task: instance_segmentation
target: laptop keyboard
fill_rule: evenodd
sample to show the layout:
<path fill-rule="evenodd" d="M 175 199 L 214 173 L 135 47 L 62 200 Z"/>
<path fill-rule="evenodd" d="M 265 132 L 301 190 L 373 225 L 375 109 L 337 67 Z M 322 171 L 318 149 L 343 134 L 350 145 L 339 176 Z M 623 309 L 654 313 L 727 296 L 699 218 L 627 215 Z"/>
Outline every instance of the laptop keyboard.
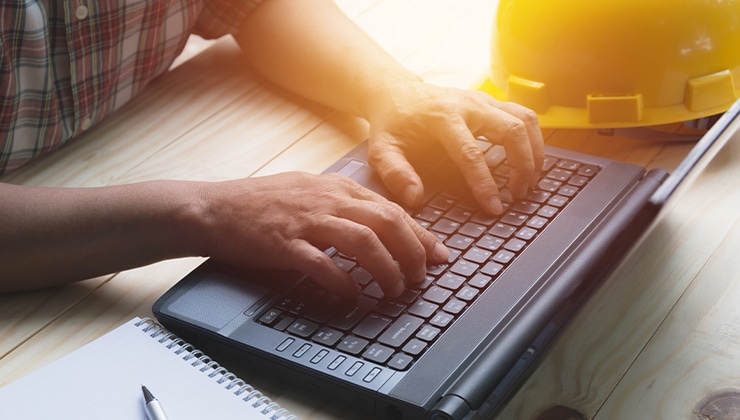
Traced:
<path fill-rule="evenodd" d="M 351 258 L 331 248 L 325 252 L 363 287 L 356 301 L 350 302 L 333 296 L 311 279 L 306 279 L 258 318 L 258 322 L 297 337 L 400 371 L 408 369 L 482 293 L 535 237 L 561 212 L 598 171 L 597 167 L 547 156 L 539 182 L 525 200 L 515 201 L 506 187 L 509 170 L 503 148 L 481 140 L 479 144 L 500 190 L 505 210 L 499 217 L 483 213 L 465 187 L 443 189 L 429 200 L 424 207 L 413 214 L 414 219 L 437 236 L 449 249 L 450 255 L 446 264 L 429 267 L 424 282 L 405 290 L 400 297 L 393 299 L 385 298 L 379 286 L 367 271 Z"/>

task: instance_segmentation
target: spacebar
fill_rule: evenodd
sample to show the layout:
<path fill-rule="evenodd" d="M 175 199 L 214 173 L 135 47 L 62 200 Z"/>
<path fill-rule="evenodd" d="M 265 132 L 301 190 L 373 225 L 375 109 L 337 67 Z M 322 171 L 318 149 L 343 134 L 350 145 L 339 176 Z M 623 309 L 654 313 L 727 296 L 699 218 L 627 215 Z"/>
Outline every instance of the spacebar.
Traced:
<path fill-rule="evenodd" d="M 404 314 L 395 321 L 378 339 L 379 342 L 388 346 L 396 348 L 402 345 L 410 336 L 414 334 L 423 323 L 423 319 L 410 315 Z"/>

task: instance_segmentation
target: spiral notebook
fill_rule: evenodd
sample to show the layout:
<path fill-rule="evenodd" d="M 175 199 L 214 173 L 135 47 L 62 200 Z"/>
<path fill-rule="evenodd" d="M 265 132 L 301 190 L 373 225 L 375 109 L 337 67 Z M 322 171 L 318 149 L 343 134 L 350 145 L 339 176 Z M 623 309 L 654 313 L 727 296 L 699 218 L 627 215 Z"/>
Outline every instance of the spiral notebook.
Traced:
<path fill-rule="evenodd" d="M 107 419 L 146 420 L 142 390 L 143 384 L 156 396 L 170 420 L 224 418 L 290 420 L 297 418 L 257 390 L 184 341 L 149 319 L 135 318 L 116 329 L 60 359 L 0 389 L 0 405 L 3 419 Z"/>

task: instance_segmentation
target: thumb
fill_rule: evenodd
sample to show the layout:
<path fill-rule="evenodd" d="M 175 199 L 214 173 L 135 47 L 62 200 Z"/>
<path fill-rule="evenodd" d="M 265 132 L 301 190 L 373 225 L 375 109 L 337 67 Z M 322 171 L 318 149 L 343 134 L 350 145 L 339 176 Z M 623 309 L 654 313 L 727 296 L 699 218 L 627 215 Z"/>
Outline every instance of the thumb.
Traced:
<path fill-rule="evenodd" d="M 420 206 L 424 197 L 423 185 L 421 179 L 407 159 L 402 149 L 395 145 L 401 143 L 388 133 L 378 133 L 370 136 L 369 143 L 369 163 L 379 175 L 385 185 L 394 195 L 400 199 L 403 205 L 414 208 Z"/>

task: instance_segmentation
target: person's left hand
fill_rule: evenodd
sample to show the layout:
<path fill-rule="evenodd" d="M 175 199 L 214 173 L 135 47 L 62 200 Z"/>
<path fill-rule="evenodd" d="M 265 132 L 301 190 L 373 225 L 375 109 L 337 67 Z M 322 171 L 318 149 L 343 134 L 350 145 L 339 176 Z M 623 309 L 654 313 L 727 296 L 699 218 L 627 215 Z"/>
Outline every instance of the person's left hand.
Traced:
<path fill-rule="evenodd" d="M 370 114 L 369 160 L 388 188 L 408 206 L 417 207 L 423 198 L 422 180 L 409 162 L 409 157 L 426 149 L 430 141 L 440 142 L 464 177 L 479 205 L 489 213 L 500 214 L 502 210 L 499 191 L 475 139 L 478 135 L 504 147 L 510 168 L 509 188 L 515 198 L 524 198 L 529 187 L 535 184 L 544 159 L 544 140 L 534 112 L 515 103 L 498 101 L 486 93 L 441 87 L 417 81 L 404 81 L 388 91 L 378 95 L 381 99 L 375 102 L 376 106 Z"/>

